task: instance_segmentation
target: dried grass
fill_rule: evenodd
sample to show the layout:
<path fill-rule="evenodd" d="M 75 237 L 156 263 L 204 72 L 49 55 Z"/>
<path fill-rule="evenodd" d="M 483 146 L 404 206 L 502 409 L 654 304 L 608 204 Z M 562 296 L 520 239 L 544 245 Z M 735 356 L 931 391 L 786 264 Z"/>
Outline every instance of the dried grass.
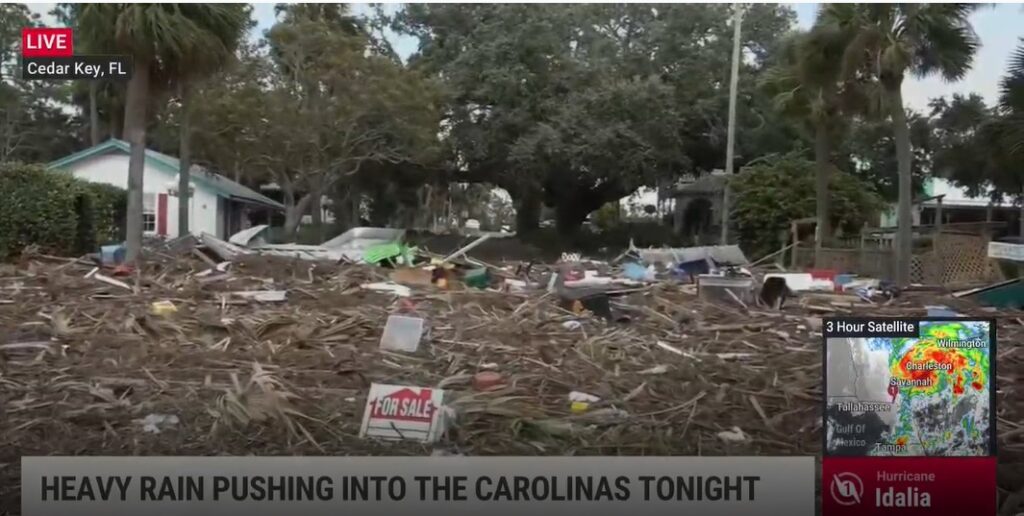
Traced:
<path fill-rule="evenodd" d="M 366 391 L 372 382 L 444 387 L 451 392 L 458 417 L 448 437 L 435 448 L 471 455 L 804 455 L 821 453 L 821 338 L 812 309 L 795 305 L 776 311 L 701 303 L 692 292 L 668 284 L 641 289 L 617 299 L 615 304 L 632 315 L 629 324 L 611 324 L 585 316 L 576 330 L 562 325 L 577 318 L 559 307 L 550 294 L 526 295 L 471 290 L 450 292 L 421 290 L 405 301 L 356 288 L 361 283 L 386 280 L 383 272 L 370 268 L 263 259 L 235 264 L 226 278 L 201 284 L 207 265 L 192 258 L 153 264 L 139 276 L 139 294 L 84 277 L 89 266 L 37 260 L 0 268 L 0 298 L 16 300 L 0 307 L 0 484 L 17 488 L 18 456 L 51 454 L 284 455 L 423 455 L 437 450 L 415 443 L 380 443 L 358 438 Z M 999 318 L 999 440 L 1003 493 L 1024 483 L 1024 417 L 1020 400 L 1024 322 L 1022 312 L 990 312 L 938 294 L 908 293 L 887 306 L 842 308 L 854 314 L 924 316 L 924 304 L 946 304 L 964 313 Z M 416 354 L 382 353 L 377 348 L 387 315 L 400 311 L 426 317 L 430 332 Z M 248 289 L 288 289 L 286 303 L 223 303 L 222 293 Z M 503 389 L 482 393 L 471 390 L 471 375 L 493 363 L 507 380 Z M 174 414 L 181 424 L 156 434 L 144 433 L 134 421 L 150 414 Z M 602 399 L 583 414 L 571 414 L 567 396 L 570 391 L 584 391 Z M 150 302 L 173 301 L 178 312 L 165 318 L 148 314 Z M 0 508 L 17 502 L 17 492 L 0 487 Z"/>

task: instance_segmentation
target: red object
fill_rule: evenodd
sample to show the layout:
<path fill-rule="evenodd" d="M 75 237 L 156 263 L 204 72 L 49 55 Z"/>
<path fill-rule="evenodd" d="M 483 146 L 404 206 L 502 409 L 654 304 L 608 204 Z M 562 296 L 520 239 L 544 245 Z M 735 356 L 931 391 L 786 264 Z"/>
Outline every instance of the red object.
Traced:
<path fill-rule="evenodd" d="M 484 371 L 476 374 L 473 379 L 473 388 L 479 391 L 484 391 L 491 390 L 505 383 L 502 375 L 496 372 L 488 371 Z"/>
<path fill-rule="evenodd" d="M 159 236 L 167 236 L 168 198 L 166 193 L 158 194 L 156 212 L 157 218 L 156 231 Z"/>
<path fill-rule="evenodd" d="M 809 272 L 813 280 L 814 279 L 822 279 L 835 280 L 835 276 L 837 275 L 837 271 L 833 269 L 811 269 Z"/>
<path fill-rule="evenodd" d="M 894 401 L 899 392 L 899 388 L 895 385 L 890 385 L 887 390 L 888 393 L 891 397 L 891 402 L 895 402 Z"/>
<path fill-rule="evenodd" d="M 822 516 L 908 515 L 953 516 L 995 514 L 997 509 L 996 457 L 824 457 L 822 464 Z"/>
<path fill-rule="evenodd" d="M 400 298 L 399 301 L 400 312 L 412 313 L 416 313 L 417 304 L 407 298 Z"/>
<path fill-rule="evenodd" d="M 21 48 L 23 57 L 71 57 L 73 53 L 73 30 L 69 28 L 22 28 Z"/>
<path fill-rule="evenodd" d="M 585 275 L 584 271 L 574 270 L 569 270 L 565 272 L 565 281 L 576 281 L 584 279 Z"/>
<path fill-rule="evenodd" d="M 113 268 L 111 274 L 116 277 L 119 276 L 127 276 L 132 274 L 133 270 L 131 266 L 124 264 L 119 264 Z"/>
<path fill-rule="evenodd" d="M 432 401 L 432 389 L 421 389 L 418 395 L 413 389 L 406 388 L 375 400 L 372 408 L 371 417 L 414 422 L 431 422 L 435 408 Z"/>

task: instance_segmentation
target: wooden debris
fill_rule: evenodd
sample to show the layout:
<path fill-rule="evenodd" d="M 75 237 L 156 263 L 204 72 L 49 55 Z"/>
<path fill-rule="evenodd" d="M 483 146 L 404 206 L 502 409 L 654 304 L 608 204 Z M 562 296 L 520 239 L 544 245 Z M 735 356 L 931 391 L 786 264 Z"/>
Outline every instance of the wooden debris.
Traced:
<path fill-rule="evenodd" d="M 227 281 L 199 282 L 195 272 L 210 268 L 206 261 L 184 252 L 180 257 L 146 264 L 138 269 L 138 290 L 104 281 L 98 269 L 73 263 L 33 260 L 5 269 L 0 278 L 3 299 L 14 303 L 0 305 L 0 401 L 0 447 L 26 455 L 118 454 L 128 450 L 135 454 L 402 455 L 431 453 L 415 443 L 386 446 L 358 438 L 367 389 L 371 382 L 443 387 L 452 391 L 458 426 L 449 443 L 465 455 L 641 454 L 646 455 L 816 455 L 821 448 L 821 317 L 833 315 L 922 316 L 941 294 L 905 292 L 887 305 L 866 306 L 842 296 L 843 307 L 831 305 L 833 299 L 784 304 L 778 312 L 752 306 L 746 312 L 730 297 L 705 303 L 689 287 L 667 282 L 613 296 L 613 307 L 631 315 L 627 324 L 582 315 L 573 317 L 560 308 L 558 296 L 529 288 L 513 294 L 486 290 L 441 291 L 432 286 L 404 285 L 396 298 L 386 269 L 262 256 L 236 258 Z M 941 299 L 958 313 L 999 319 L 999 460 L 1024 461 L 1022 408 L 1018 402 L 1024 357 L 1013 344 L 1024 338 L 1024 311 L 988 312 L 966 300 Z M 415 353 L 384 353 L 378 348 L 385 322 L 391 314 L 428 319 L 430 330 Z M 182 423 L 156 438 L 130 422 L 150 414 L 175 415 Z M 494 389 L 473 390 L 473 376 L 484 370 L 499 372 L 503 382 Z M 570 391 L 588 392 L 600 399 L 575 416 L 567 399 Z M 288 292 L 285 302 L 221 301 L 238 295 L 262 297 L 261 292 Z M 179 309 L 172 318 L 149 315 L 149 305 L 165 299 Z M 17 468 L 1 468 L 0 485 L 17 485 Z M 526 282 L 540 285 L 551 268 L 537 265 Z M 569 319 L 580 321 L 580 328 L 569 332 L 561 325 Z"/>

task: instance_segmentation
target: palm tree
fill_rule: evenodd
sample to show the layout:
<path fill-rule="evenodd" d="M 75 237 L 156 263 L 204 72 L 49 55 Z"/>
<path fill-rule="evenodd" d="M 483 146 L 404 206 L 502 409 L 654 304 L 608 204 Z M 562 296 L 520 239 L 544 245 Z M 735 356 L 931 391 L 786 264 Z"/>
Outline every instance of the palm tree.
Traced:
<path fill-rule="evenodd" d="M 1014 155 L 1024 155 L 1024 38 L 1021 38 L 1020 44 L 1011 56 L 1006 76 L 1001 81 L 999 108 L 1001 115 L 1005 117 L 1006 135 L 1009 140 L 1007 144 Z"/>
<path fill-rule="evenodd" d="M 133 74 L 127 85 L 123 133 L 131 145 L 128 183 L 127 230 L 127 260 L 132 263 L 138 259 L 142 244 L 143 169 L 146 144 L 147 106 L 150 102 L 151 84 L 166 84 L 181 72 L 180 64 L 189 62 L 206 53 L 230 53 L 222 38 L 225 26 L 230 26 L 238 16 L 239 6 L 229 4 L 110 4 L 83 4 L 79 17 L 79 31 L 84 43 L 94 50 L 131 55 L 133 59 Z"/>
<path fill-rule="evenodd" d="M 843 111 L 849 111 L 856 90 L 852 82 L 845 84 L 841 82 L 841 59 L 848 39 L 839 30 L 821 27 L 806 33 L 797 33 L 784 42 L 778 63 L 770 69 L 761 85 L 773 98 L 776 106 L 783 115 L 801 124 L 813 139 L 816 168 L 816 215 L 818 227 L 815 243 L 815 265 L 822 266 L 823 248 L 831 236 L 829 187 L 832 168 L 831 155 L 837 135 L 844 126 Z"/>
<path fill-rule="evenodd" d="M 173 67 L 180 107 L 179 134 L 178 235 L 187 234 L 189 227 L 189 208 L 191 156 L 191 102 L 193 82 L 222 68 L 226 62 L 234 57 L 234 53 L 251 25 L 250 10 L 249 4 L 223 4 L 207 21 L 205 29 L 214 36 L 219 45 L 205 52 L 177 55 Z"/>
<path fill-rule="evenodd" d="M 997 119 L 989 126 L 989 133 L 984 141 L 986 147 L 994 148 L 993 158 L 994 164 L 989 168 L 990 181 L 1000 193 L 1012 194 L 1016 199 L 1019 209 L 1019 235 L 1024 238 L 1024 38 L 1011 56 L 1007 72 L 1000 82 L 1000 94 Z"/>
<path fill-rule="evenodd" d="M 98 97 L 99 81 L 95 80 L 90 80 L 85 83 L 77 82 L 72 86 L 72 99 L 74 103 L 87 105 L 88 116 L 89 138 L 91 146 L 99 145 L 100 141 Z M 63 26 L 73 27 L 78 25 L 77 18 L 81 10 L 82 4 L 60 3 L 50 12 Z M 86 46 L 79 42 L 76 47 L 85 54 L 92 53 Z"/>
<path fill-rule="evenodd" d="M 912 185 L 910 133 L 901 92 L 902 83 L 907 73 L 920 77 L 937 73 L 949 81 L 960 80 L 970 68 L 979 43 L 969 21 L 969 15 L 978 7 L 973 4 L 825 4 L 819 13 L 817 25 L 852 32 L 854 36 L 847 47 L 844 58 L 844 73 L 848 76 L 865 75 L 875 78 L 881 88 L 874 104 L 892 118 L 897 154 L 899 183 L 896 281 L 901 286 L 909 283 L 912 248 Z"/>

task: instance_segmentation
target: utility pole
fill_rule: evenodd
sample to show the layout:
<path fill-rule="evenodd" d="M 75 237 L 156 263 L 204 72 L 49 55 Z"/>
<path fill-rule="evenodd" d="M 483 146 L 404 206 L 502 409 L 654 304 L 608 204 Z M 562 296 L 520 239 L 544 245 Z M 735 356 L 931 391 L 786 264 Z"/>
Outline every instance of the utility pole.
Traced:
<path fill-rule="evenodd" d="M 734 171 L 735 124 L 739 66 L 741 55 L 741 34 L 742 8 L 741 3 L 735 3 L 733 23 L 734 27 L 732 60 L 728 117 L 727 142 L 727 149 L 725 169 L 725 183 L 723 188 L 721 234 L 721 245 L 727 245 L 729 234 L 730 189 L 727 183 Z"/>

